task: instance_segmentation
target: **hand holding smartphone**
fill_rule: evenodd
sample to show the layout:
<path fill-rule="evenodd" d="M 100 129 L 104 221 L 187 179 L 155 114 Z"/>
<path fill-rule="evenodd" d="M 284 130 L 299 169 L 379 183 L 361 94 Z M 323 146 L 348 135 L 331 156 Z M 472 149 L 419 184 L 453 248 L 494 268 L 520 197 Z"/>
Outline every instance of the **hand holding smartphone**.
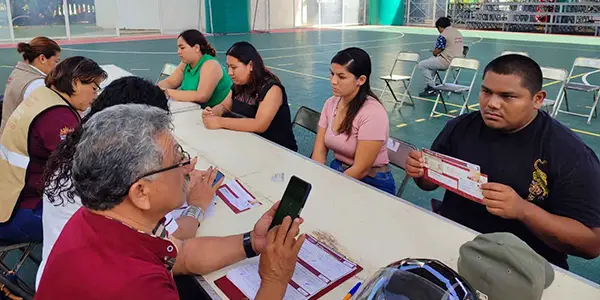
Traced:
<path fill-rule="evenodd" d="M 299 217 L 309 195 L 312 187 L 309 183 L 295 176 L 292 176 L 284 193 L 269 229 L 269 230 L 281 224 L 283 220 L 286 216 L 290 216 L 292 220 Z"/>
<path fill-rule="evenodd" d="M 224 176 L 224 174 L 218 170 L 217 169 L 217 173 L 215 178 L 212 184 L 213 188 Z"/>

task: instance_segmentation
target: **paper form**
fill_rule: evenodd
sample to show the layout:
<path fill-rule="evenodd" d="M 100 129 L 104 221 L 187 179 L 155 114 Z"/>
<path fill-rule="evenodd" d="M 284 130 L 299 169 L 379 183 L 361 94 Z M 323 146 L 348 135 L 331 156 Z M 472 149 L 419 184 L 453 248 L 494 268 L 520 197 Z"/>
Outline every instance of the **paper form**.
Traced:
<path fill-rule="evenodd" d="M 483 198 L 481 185 L 488 182 L 487 175 L 480 173 L 480 166 L 458 159 L 432 151 L 427 149 L 423 149 L 423 158 L 426 165 L 425 172 L 425 178 L 443 187 L 448 190 L 458 194 L 464 197 L 480 203 Z"/>
<path fill-rule="evenodd" d="M 235 180 L 228 180 L 218 189 L 216 194 L 236 213 L 242 212 L 252 208 L 254 206 L 261 204 Z"/>
<path fill-rule="evenodd" d="M 307 236 L 299 254 L 295 271 L 288 285 L 284 299 L 287 300 L 305 300 L 317 294 L 340 279 L 356 270 L 359 267 L 320 243 L 311 236 Z M 250 299 L 254 299 L 259 288 L 261 281 L 258 272 L 259 258 L 254 258 L 233 269 L 227 273 L 227 277 L 244 295 Z"/>

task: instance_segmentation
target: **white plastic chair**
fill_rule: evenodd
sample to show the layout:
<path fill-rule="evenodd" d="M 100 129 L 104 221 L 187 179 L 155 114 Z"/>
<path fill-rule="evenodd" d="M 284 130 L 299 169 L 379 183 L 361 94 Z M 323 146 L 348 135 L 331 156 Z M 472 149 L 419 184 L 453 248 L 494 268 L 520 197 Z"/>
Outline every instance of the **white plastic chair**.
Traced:
<path fill-rule="evenodd" d="M 540 67 L 543 75 L 543 79 L 546 80 L 556 81 L 560 83 L 560 87 L 557 95 L 555 99 L 551 99 L 545 98 L 541 109 L 545 109 L 552 117 L 554 114 L 557 106 L 555 105 L 559 98 L 561 99 L 568 77 L 568 71 L 564 69 L 548 67 Z"/>
<path fill-rule="evenodd" d="M 410 100 L 410 103 L 406 105 L 414 106 L 414 100 L 410 92 L 410 88 L 413 76 L 417 67 L 418 62 L 420 57 L 418 53 L 410 52 L 399 52 L 397 55 L 392 68 L 389 75 L 381 76 L 380 79 L 384 81 L 388 89 L 394 98 L 396 102 L 400 102 L 400 109 L 404 103 L 404 100 L 407 96 Z M 402 82 L 405 90 L 404 94 L 402 94 L 402 100 L 399 100 L 391 87 L 390 82 Z M 410 63 L 414 64 L 410 75 L 406 74 L 399 74 L 395 73 L 397 65 L 404 63 Z M 382 99 L 386 91 L 385 87 L 380 97 Z"/>
<path fill-rule="evenodd" d="M 163 68 L 156 81 L 156 83 L 169 76 L 176 70 L 178 66 L 173 64 L 167 63 L 163 66 Z"/>
<path fill-rule="evenodd" d="M 591 84 L 587 82 L 585 74 L 582 78 L 582 82 L 572 82 L 573 77 L 573 73 L 576 68 L 591 70 L 593 72 L 600 72 L 600 59 L 596 58 L 591 58 L 580 57 L 576 58 L 568 76 L 567 82 L 566 82 L 562 96 L 558 101 L 557 106 L 554 111 L 554 116 L 557 116 L 559 112 L 581 117 L 587 117 L 587 123 L 590 124 L 592 117 L 596 117 L 597 113 L 597 107 L 600 96 L 600 86 Z M 580 92 L 592 93 L 593 104 L 588 115 L 570 111 L 567 96 L 567 90 L 582 91 Z M 563 99 L 566 106 L 566 110 L 561 110 Z"/>
<path fill-rule="evenodd" d="M 452 59 L 452 61 L 444 77 L 443 83 L 432 88 L 437 91 L 438 91 L 435 103 L 431 112 L 430 117 L 431 118 L 435 115 L 442 115 L 452 117 L 456 116 L 448 113 L 448 109 L 446 105 L 443 93 L 448 93 L 448 97 L 452 94 L 460 94 L 463 101 L 459 115 L 466 111 L 468 112 L 468 100 L 470 96 L 475 79 L 476 78 L 480 62 L 474 59 L 458 58 Z M 469 85 L 463 85 L 457 84 L 458 80 L 458 77 L 453 80 L 453 82 L 448 82 L 449 78 L 450 70 L 459 70 L 458 74 L 462 74 L 465 72 L 459 72 L 464 69 L 465 70 L 472 70 L 474 73 Z M 444 105 L 445 113 L 438 112 L 436 109 L 440 101 Z"/>

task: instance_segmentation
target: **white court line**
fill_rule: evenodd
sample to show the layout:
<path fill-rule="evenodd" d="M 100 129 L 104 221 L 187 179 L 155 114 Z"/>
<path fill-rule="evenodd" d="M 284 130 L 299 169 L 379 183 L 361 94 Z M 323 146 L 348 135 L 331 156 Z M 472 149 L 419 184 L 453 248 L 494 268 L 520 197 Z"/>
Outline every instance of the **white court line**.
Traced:
<path fill-rule="evenodd" d="M 150 69 L 146 69 L 148 68 L 144 69 L 130 69 L 130 71 L 150 71 Z"/>
<path fill-rule="evenodd" d="M 380 41 L 397 40 L 402 38 L 406 35 L 402 32 L 399 36 L 391 38 L 370 40 L 364 41 L 348 41 L 335 43 L 321 44 L 307 45 L 291 47 L 272 48 L 256 49 L 260 52 L 297 49 L 310 48 L 329 46 L 349 44 L 360 44 L 376 42 Z M 117 54 L 121 54 L 162 55 L 170 55 L 177 54 L 177 52 L 171 52 L 139 51 L 108 50 L 83 49 L 77 48 L 62 47 L 63 50 L 73 51 L 77 52 L 100 53 Z M 217 53 L 226 53 L 226 51 L 217 51 Z"/>
<path fill-rule="evenodd" d="M 583 74 L 582 81 L 582 82 L 588 85 L 590 85 L 588 81 L 587 82 L 587 77 L 592 74 L 599 72 L 600 72 L 600 70 L 597 70 L 589 72 L 584 75 Z"/>
<path fill-rule="evenodd" d="M 336 53 L 340 50 L 338 49 L 339 50 L 329 51 L 323 51 L 307 53 L 295 54 L 270 57 L 264 57 L 263 60 L 269 60 L 285 58 L 300 57 L 305 56 L 309 56 L 317 54 L 332 53 Z M 383 45 L 371 46 L 361 47 L 361 49 L 373 49 L 398 46 L 413 45 L 420 44 L 431 43 L 431 41 L 424 41 L 424 42 L 402 43 Z"/>

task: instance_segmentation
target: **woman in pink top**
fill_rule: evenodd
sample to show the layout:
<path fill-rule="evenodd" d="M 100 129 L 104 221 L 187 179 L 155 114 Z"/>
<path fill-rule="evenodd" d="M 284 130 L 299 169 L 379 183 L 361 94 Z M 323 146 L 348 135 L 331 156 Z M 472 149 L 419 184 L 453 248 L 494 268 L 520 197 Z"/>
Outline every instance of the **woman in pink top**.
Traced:
<path fill-rule="evenodd" d="M 328 151 L 333 151 L 335 159 L 330 166 L 334 169 L 384 191 L 395 194 L 395 182 L 388 165 L 387 142 L 389 135 L 389 124 L 387 112 L 370 88 L 371 62 L 369 56 L 364 50 L 357 48 L 349 48 L 339 52 L 331 61 L 331 83 L 334 96 L 327 100 L 322 111 L 319 123 L 319 129 L 315 143 L 312 158 L 316 161 L 325 164 Z"/>

